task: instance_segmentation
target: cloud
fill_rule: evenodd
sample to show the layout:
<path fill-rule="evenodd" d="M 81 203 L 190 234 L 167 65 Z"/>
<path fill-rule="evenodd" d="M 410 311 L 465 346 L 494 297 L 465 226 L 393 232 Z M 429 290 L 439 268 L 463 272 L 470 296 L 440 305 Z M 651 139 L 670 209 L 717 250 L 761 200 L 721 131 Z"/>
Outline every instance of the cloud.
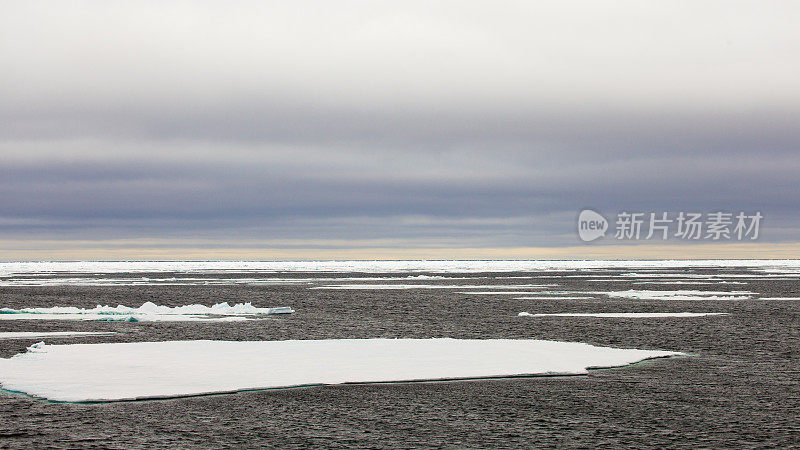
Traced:
<path fill-rule="evenodd" d="M 232 235 L 242 239 L 399 239 L 425 246 L 438 242 L 453 247 L 574 245 L 574 215 L 585 206 L 603 211 L 762 210 L 768 218 L 765 240 L 799 241 L 796 156 L 800 133 L 799 7 L 793 2 L 691 2 L 657 5 L 638 2 L 360 2 L 140 2 L 136 4 L 90 1 L 60 4 L 32 1 L 6 5 L 0 24 L 0 168 L 0 234 L 9 239 L 215 238 Z"/>

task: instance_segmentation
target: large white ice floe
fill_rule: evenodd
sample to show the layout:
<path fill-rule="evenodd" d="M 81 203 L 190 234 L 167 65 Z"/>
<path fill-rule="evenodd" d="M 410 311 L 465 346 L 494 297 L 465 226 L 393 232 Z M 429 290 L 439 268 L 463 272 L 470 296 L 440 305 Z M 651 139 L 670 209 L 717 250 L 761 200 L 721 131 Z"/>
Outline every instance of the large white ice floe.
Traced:
<path fill-rule="evenodd" d="M 628 290 L 626 291 L 596 292 L 599 294 L 604 294 L 610 297 L 617 298 L 645 299 L 650 300 L 749 300 L 754 293 L 749 291 L 718 291 L 684 290 L 664 291 L 654 290 Z"/>
<path fill-rule="evenodd" d="M 606 318 L 682 318 L 697 317 L 717 315 L 726 315 L 729 313 L 703 313 L 681 312 L 674 313 L 664 312 L 658 313 L 626 312 L 604 313 L 538 313 L 520 312 L 517 316 L 524 317 L 583 317 Z"/>
<path fill-rule="evenodd" d="M 34 344 L 26 352 L 0 361 L 0 383 L 4 389 L 56 401 L 107 401 L 172 397 L 248 390 L 348 383 L 396 382 L 556 374 L 585 374 L 587 369 L 624 366 L 646 359 L 682 355 L 678 352 L 597 347 L 588 344 L 537 340 L 463 340 L 444 338 L 440 339 L 356 339 L 257 341 L 185 341 L 57 345 Z"/>
<path fill-rule="evenodd" d="M 0 339 L 39 339 L 48 337 L 55 338 L 66 338 L 88 336 L 112 335 L 117 333 L 113 332 L 90 332 L 68 331 L 61 331 L 59 332 L 0 332 Z"/>
<path fill-rule="evenodd" d="M 136 308 L 119 305 L 115 307 L 98 305 L 94 308 L 61 307 L 13 309 L 9 308 L 0 308 L 0 320 L 77 320 L 100 321 L 129 321 L 133 322 L 144 321 L 236 321 L 264 315 L 290 314 L 295 311 L 289 307 L 258 308 L 249 303 L 239 303 L 231 306 L 226 302 L 216 304 L 210 307 L 197 304 L 173 307 L 157 305 L 151 302 L 147 302 Z"/>

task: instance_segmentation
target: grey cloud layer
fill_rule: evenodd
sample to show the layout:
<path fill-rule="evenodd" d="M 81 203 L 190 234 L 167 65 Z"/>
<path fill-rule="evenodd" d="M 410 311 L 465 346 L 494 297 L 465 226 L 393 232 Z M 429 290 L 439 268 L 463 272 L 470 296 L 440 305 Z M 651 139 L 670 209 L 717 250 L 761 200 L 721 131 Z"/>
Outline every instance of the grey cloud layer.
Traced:
<path fill-rule="evenodd" d="M 246 238 L 414 239 L 466 245 L 572 245 L 575 211 L 590 206 L 613 214 L 619 210 L 763 210 L 771 220 L 773 240 L 799 240 L 796 160 L 800 138 L 800 10 L 795 3 L 690 2 L 682 4 L 526 2 L 232 2 L 141 2 L 134 4 L 90 1 L 65 4 L 27 2 L 5 6 L 0 31 L 0 229 L 10 237 L 231 236 Z"/>

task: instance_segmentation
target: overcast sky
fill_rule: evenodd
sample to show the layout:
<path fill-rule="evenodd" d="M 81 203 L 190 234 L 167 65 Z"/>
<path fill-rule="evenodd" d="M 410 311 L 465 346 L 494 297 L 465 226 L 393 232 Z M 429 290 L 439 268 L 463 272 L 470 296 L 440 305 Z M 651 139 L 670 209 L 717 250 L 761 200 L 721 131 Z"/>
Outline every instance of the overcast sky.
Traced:
<path fill-rule="evenodd" d="M 773 246 L 800 242 L 800 9 L 798 2 L 451 1 L 123 2 L 102 0 L 66 2 L 2 1 L 0 26 L 0 226 L 0 259 L 83 258 L 100 248 L 103 257 L 138 257 L 128 249 L 159 249 L 159 256 L 212 256 L 220 249 L 241 249 L 241 257 L 282 257 L 335 257 L 391 256 L 391 249 L 451 248 L 453 257 L 470 256 L 462 249 L 489 248 L 500 258 L 505 248 L 578 246 L 574 223 L 579 209 L 592 208 L 612 219 L 620 211 L 762 211 L 761 244 Z"/>

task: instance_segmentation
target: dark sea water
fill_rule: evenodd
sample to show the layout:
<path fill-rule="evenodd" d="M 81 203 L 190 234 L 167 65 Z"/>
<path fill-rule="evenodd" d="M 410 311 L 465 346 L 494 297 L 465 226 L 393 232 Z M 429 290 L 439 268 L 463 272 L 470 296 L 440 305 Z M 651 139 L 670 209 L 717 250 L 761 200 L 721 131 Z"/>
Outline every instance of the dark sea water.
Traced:
<path fill-rule="evenodd" d="M 203 339 L 261 340 L 390 337 L 527 338 L 585 342 L 601 346 L 682 351 L 691 356 L 647 361 L 623 368 L 596 370 L 582 376 L 517 378 L 447 382 L 347 385 L 250 392 L 164 400 L 87 404 L 52 403 L 5 392 L 0 392 L 0 448 L 263 447 L 300 448 L 320 447 L 393 448 L 427 447 L 448 448 L 553 447 L 706 448 L 786 448 L 800 445 L 800 300 L 693 301 L 614 299 L 598 293 L 585 300 L 515 300 L 509 295 L 470 295 L 447 289 L 403 290 L 309 290 L 328 281 L 293 285 L 99 286 L 0 287 L 0 307 L 91 306 L 101 304 L 137 306 L 146 301 L 167 305 L 253 302 L 257 306 L 291 306 L 298 312 L 289 316 L 242 322 L 111 323 L 60 321 L 0 321 L 0 331 L 118 331 L 118 335 L 46 340 L 49 344 Z M 617 276 L 628 269 L 596 272 L 613 282 L 561 277 L 575 272 L 445 274 L 454 277 L 476 277 L 469 280 L 427 280 L 414 283 L 467 284 L 558 283 L 558 290 L 590 292 L 635 289 L 747 290 L 769 297 L 800 297 L 800 282 L 796 279 L 747 278 L 745 285 L 634 285 L 635 279 Z M 637 319 L 516 316 L 520 312 L 728 312 L 728 316 Z M 0 341 L 0 357 L 8 358 L 40 339 Z M 671 269 L 658 272 L 755 274 L 745 269 Z M 225 277 L 316 277 L 321 274 L 249 273 Z M 179 274 L 121 274 L 113 277 L 188 276 Z M 493 276 L 529 276 L 533 279 L 498 279 Z M 324 276 L 361 276 L 353 273 Z"/>

